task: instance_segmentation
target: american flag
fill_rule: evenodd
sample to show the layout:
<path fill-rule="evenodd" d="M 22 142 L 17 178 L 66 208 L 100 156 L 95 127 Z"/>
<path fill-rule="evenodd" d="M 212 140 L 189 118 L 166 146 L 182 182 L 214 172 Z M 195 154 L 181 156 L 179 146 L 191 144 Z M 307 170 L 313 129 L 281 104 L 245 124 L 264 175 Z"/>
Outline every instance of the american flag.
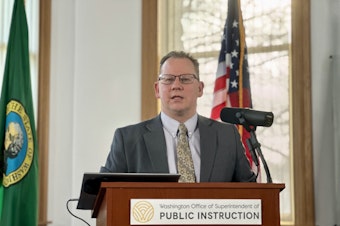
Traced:
<path fill-rule="evenodd" d="M 247 57 L 247 50 L 245 40 L 245 35 L 241 10 L 240 5 L 240 0 L 228 0 L 228 12 L 223 35 L 221 45 L 214 89 L 213 101 L 213 105 L 211 113 L 211 119 L 220 120 L 220 111 L 225 107 L 252 108 L 250 85 Z M 250 136 L 249 132 L 239 125 L 239 131 L 242 137 L 242 141 L 246 149 L 246 156 L 254 169 L 253 162 L 246 141 Z"/>

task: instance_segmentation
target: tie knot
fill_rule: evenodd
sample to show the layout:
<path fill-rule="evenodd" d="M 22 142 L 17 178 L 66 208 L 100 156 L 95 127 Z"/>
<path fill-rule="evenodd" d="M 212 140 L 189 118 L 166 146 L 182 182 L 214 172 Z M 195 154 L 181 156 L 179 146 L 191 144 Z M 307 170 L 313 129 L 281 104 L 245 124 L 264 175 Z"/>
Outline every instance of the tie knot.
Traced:
<path fill-rule="evenodd" d="M 179 130 L 179 134 L 182 135 L 184 134 L 187 135 L 187 131 L 188 131 L 184 123 L 180 123 L 178 130 Z"/>

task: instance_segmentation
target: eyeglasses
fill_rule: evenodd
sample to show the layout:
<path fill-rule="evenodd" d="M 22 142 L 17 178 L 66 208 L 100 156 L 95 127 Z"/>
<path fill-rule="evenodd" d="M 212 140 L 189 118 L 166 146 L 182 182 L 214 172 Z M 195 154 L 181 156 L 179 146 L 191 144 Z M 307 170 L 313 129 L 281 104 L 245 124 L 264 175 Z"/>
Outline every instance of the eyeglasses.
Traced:
<path fill-rule="evenodd" d="M 195 79 L 199 80 L 198 79 L 195 74 L 183 74 L 179 75 L 165 74 L 161 74 L 158 79 L 162 84 L 169 85 L 174 83 L 177 77 L 178 77 L 181 84 L 189 84 L 193 83 Z"/>

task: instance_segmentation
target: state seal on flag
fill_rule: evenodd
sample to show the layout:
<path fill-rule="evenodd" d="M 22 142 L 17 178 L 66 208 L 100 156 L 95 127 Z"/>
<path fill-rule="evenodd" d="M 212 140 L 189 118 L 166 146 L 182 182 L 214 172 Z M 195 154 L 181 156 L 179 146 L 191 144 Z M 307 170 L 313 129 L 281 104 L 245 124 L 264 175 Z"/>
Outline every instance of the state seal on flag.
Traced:
<path fill-rule="evenodd" d="M 4 145 L 5 169 L 4 168 L 3 183 L 4 187 L 7 187 L 20 181 L 28 172 L 32 163 L 34 151 L 33 132 L 32 134 L 31 123 L 29 116 L 26 113 L 24 106 L 19 102 L 15 100 L 11 100 L 7 105 L 6 112 L 6 128 Z"/>

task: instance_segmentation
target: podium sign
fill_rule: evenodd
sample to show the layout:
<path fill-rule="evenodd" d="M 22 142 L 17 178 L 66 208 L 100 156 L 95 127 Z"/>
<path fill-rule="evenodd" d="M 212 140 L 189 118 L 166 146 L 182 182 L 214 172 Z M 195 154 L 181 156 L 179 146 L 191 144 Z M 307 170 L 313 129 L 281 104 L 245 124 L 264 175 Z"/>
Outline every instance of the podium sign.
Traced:
<path fill-rule="evenodd" d="M 165 182 L 102 182 L 92 210 L 92 217 L 96 218 L 97 226 L 116 226 L 145 225 L 150 224 L 150 220 L 143 222 L 142 218 L 134 217 L 133 211 L 137 209 L 137 204 L 140 200 L 148 202 L 138 206 L 140 212 L 151 211 L 147 208 L 153 208 L 153 214 L 157 214 L 158 219 L 162 217 L 162 222 L 158 221 L 152 225 L 162 225 L 165 218 L 169 218 L 167 225 L 191 225 L 204 224 L 195 220 L 206 221 L 206 225 L 221 225 L 224 221 L 224 225 L 247 225 L 280 226 L 279 193 L 285 187 L 284 184 L 240 183 L 187 183 Z M 234 221 L 228 221 L 219 216 L 214 217 L 216 211 L 221 213 L 224 218 L 239 218 Z M 237 205 L 244 208 L 240 213 L 234 213 Z M 251 218 L 255 221 L 243 221 L 241 218 Z M 150 218 L 149 214 L 144 214 L 144 220 Z M 216 209 L 210 211 L 209 206 Z M 175 220 L 175 218 L 189 218 L 187 219 L 179 219 Z M 183 208 L 180 210 L 173 211 L 177 208 Z M 170 207 L 172 209 L 164 209 Z M 180 202 L 182 206 L 179 207 Z"/>
<path fill-rule="evenodd" d="M 130 220 L 130 224 L 133 225 L 236 225 L 262 225 L 261 199 L 131 199 Z"/>

